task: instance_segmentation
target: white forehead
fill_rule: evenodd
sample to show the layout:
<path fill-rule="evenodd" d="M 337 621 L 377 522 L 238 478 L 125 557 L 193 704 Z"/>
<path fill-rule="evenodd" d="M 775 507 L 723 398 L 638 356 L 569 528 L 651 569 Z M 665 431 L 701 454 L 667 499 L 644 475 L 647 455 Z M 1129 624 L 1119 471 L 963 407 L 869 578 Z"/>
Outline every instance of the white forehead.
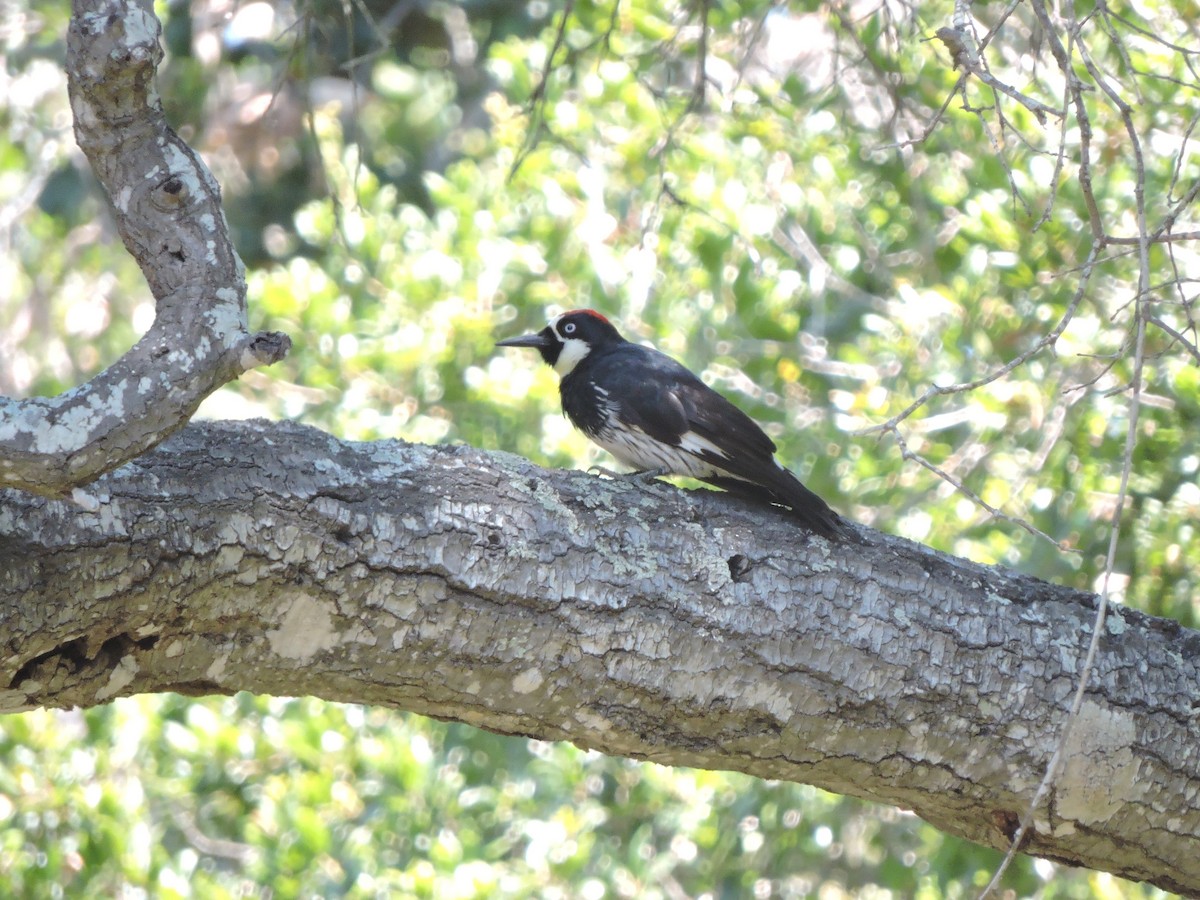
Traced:
<path fill-rule="evenodd" d="M 580 327 L 590 322 L 609 324 L 606 318 L 593 310 L 581 309 L 565 310 L 548 319 L 547 326 L 560 340 L 572 340 Z"/>

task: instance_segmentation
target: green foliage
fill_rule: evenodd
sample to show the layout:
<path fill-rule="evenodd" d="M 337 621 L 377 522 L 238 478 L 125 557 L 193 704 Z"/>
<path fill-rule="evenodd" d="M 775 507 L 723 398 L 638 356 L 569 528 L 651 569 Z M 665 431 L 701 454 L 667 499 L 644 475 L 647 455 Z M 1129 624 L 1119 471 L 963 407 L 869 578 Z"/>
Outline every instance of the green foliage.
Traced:
<path fill-rule="evenodd" d="M 248 884 L 269 887 L 273 896 L 420 897 L 624 896 L 650 899 L 677 896 L 845 896 L 885 885 L 898 896 L 962 897 L 987 877 L 999 856 L 938 837 L 895 811 L 870 808 L 811 788 L 716 772 L 673 769 L 586 753 L 568 745 L 504 739 L 459 724 L 435 728 L 426 720 L 357 706 L 244 695 L 198 702 L 171 695 L 122 700 L 84 714 L 31 713 L 3 720 L 0 736 L 0 855 L 14 896 L 114 896 L 136 888 L 158 897 L 225 897 L 241 895 Z M 1037 890 L 1044 880 L 1027 871 L 1012 880 L 1022 892 Z"/>
<path fill-rule="evenodd" d="M 883 7 L 866 15 L 838 4 L 707 4 L 708 42 L 700 49 L 697 4 L 576 2 L 559 33 L 561 5 L 476 2 L 415 4 L 403 22 L 383 21 L 398 5 L 312 3 L 239 5 L 228 23 L 192 17 L 192 4 L 159 3 L 168 57 L 160 82 L 169 117 L 207 157 L 223 184 L 231 228 L 248 265 L 252 326 L 289 331 L 296 345 L 287 361 L 218 392 L 205 414 L 297 417 L 351 439 L 458 441 L 520 453 L 546 465 L 585 466 L 603 459 L 560 416 L 555 376 L 532 355 L 493 349 L 494 339 L 541 326 L 548 308 L 594 306 L 618 320 L 625 334 L 676 355 L 763 423 L 805 482 L 855 519 L 973 558 L 1089 589 L 1098 585 L 1121 474 L 1132 378 L 1137 255 L 1120 243 L 1103 248 L 1084 283 L 1093 237 L 1078 155 L 1082 135 L 970 80 L 961 94 L 945 48 L 927 38 L 951 17 L 951 3 Z M 236 896 L 269 886 L 274 896 L 909 896 L 971 897 L 998 859 L 901 814 L 803 788 L 719 773 L 668 770 L 358 707 L 241 696 L 226 700 L 139 698 L 79 714 L 30 713 L 0 722 L 0 865 L 17 895 Z M 11 215 L 0 283 L 0 390 L 17 396 L 59 393 L 114 361 L 148 324 L 154 307 L 71 143 L 63 60 L 67 12 L 38 5 L 11 31 L 0 152 L 0 204 Z M 1200 622 L 1198 367 L 1166 330 L 1149 329 L 1130 502 L 1113 585 L 1123 601 L 1193 626 Z M 1181 54 L 1100 12 L 1079 33 L 1093 60 L 1120 84 L 1143 142 L 1147 218 L 1159 221 L 1200 176 L 1187 142 L 1197 91 Z M 1086 94 L 1095 205 L 1109 235 L 1132 236 L 1136 163 L 1119 113 L 1098 89 Z M 995 36 L 995 76 L 1051 106 L 1063 103 L 1040 31 L 1022 3 Z M 1143 311 L 1192 341 L 1193 261 L 1181 246 L 1154 245 Z M 1024 861 L 1006 882 L 1018 895 L 1150 897 L 1153 892 Z M 1079 552 L 1069 553 L 991 515 L 902 452 L 896 439 L 979 497 Z M 1172 42 L 1192 42 L 1183 3 L 1150 3 L 1160 21 L 1140 23 Z M 980 381 L 973 391 L 935 395 L 883 436 L 860 432 L 898 415 L 930 389 Z M 1005 4 L 970 4 L 985 27 L 998 23 Z M 696 82 L 703 51 L 710 80 Z"/>

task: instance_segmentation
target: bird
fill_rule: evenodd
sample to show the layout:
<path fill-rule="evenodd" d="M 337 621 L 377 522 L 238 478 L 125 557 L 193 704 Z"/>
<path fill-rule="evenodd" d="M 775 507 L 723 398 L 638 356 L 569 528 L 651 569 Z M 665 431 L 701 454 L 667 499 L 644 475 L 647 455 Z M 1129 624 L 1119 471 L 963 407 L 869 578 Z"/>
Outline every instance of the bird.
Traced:
<path fill-rule="evenodd" d="M 664 475 L 689 476 L 748 499 L 786 508 L 798 522 L 830 540 L 845 534 L 845 521 L 818 495 L 806 487 L 775 458 L 776 445 L 750 417 L 675 359 L 653 348 L 627 341 L 604 315 L 592 309 L 575 309 L 555 315 L 541 331 L 495 342 L 498 347 L 535 348 L 560 377 L 560 394 L 564 413 L 576 428 L 640 477 L 652 478 Z"/>

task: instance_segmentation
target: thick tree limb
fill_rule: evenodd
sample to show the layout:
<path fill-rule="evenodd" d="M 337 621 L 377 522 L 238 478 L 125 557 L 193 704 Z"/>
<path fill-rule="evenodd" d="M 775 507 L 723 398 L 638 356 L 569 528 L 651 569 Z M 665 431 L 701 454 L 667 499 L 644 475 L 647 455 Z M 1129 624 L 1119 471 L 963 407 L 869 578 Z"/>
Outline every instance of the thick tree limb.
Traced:
<path fill-rule="evenodd" d="M 158 20 L 136 0 L 76 0 L 68 41 L 68 75 L 76 138 L 112 202 L 112 213 L 126 246 L 140 264 L 157 302 L 155 324 L 123 358 L 88 383 L 53 398 L 0 399 L 0 484 L 58 497 L 137 456 L 183 425 L 207 395 L 248 369 L 280 360 L 291 346 L 288 336 L 278 333 L 247 333 L 244 270 L 230 241 L 216 182 L 205 165 L 166 123 L 153 79 L 161 55 Z"/>
<path fill-rule="evenodd" d="M 97 482 L 87 507 L 0 489 L 0 635 L 9 651 L 0 661 L 0 710 L 93 704 L 144 691 L 301 694 L 389 705 L 509 733 L 568 740 L 609 753 L 794 780 L 910 808 L 945 830 L 1003 849 L 1052 752 L 1089 635 L 1094 598 L 868 533 L 860 544 L 829 545 L 769 512 L 749 510 L 727 498 L 634 487 L 463 448 L 344 444 L 299 425 L 192 425 L 165 446 Z M 154 87 L 159 24 L 138 0 L 76 0 L 69 42 L 72 104 L 78 139 L 111 199 L 118 228 L 158 301 L 156 324 L 125 358 L 87 385 L 50 400 L 0 401 L 0 483 L 55 497 L 140 454 L 180 426 L 212 388 L 287 352 L 285 335 L 247 333 L 243 272 L 227 236 L 217 185 L 196 155 L 166 126 Z M 1029 852 L 1200 894 L 1200 635 L 1170 622 L 1119 610 L 1110 616 L 1088 698 L 1070 733 L 1064 768 L 1029 838 Z"/>
<path fill-rule="evenodd" d="M 507 733 L 566 741 L 614 754 L 798 781 L 913 810 L 942 829 L 1003 849 L 1052 752 L 1089 635 L 1095 598 L 1002 570 L 984 568 L 865 530 L 862 543 L 829 544 L 798 529 L 785 518 L 716 494 L 631 486 L 576 472 L 546 471 L 514 457 L 467 448 L 345 443 L 295 424 L 191 425 L 155 451 L 96 483 L 97 510 L 11 491 L 0 493 L 0 635 L 9 651 L 0 662 L 0 710 L 95 704 L 136 692 L 304 694 L 392 706 Z M 1029 852 L 1142 880 L 1185 894 L 1200 894 L 1200 632 L 1119 608 L 1110 615 L 1084 710 L 1071 731 L 1065 766 L 1026 846 Z"/>

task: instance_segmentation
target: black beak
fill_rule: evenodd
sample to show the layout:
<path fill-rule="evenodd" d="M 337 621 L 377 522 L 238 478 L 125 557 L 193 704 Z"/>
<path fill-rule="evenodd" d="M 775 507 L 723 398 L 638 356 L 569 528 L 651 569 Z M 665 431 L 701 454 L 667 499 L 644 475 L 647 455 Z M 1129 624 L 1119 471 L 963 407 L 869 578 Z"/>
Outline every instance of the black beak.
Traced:
<path fill-rule="evenodd" d="M 504 347 L 511 347 L 534 348 L 541 349 L 549 347 L 554 343 L 553 339 L 543 333 L 539 332 L 518 337 L 497 341 L 495 346 Z"/>

